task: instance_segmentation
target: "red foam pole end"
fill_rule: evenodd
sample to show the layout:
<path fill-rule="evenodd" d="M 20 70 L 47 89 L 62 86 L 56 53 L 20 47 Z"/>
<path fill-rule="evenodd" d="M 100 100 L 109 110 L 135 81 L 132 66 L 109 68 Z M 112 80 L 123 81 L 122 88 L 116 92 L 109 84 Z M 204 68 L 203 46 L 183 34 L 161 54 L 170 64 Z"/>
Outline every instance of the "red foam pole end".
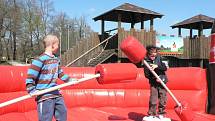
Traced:
<path fill-rule="evenodd" d="M 137 68 L 134 64 L 130 63 L 119 63 L 115 64 L 114 63 L 110 64 L 100 64 L 96 66 L 95 73 L 99 73 L 100 75 L 99 79 L 98 77 L 97 79 L 100 84 L 117 83 L 122 82 L 126 80 L 136 80 L 137 74 Z"/>
<path fill-rule="evenodd" d="M 146 50 L 144 46 L 135 38 L 133 36 L 129 36 L 125 39 L 124 39 L 120 45 L 120 48 L 125 54 L 129 59 L 131 61 L 134 63 L 137 63 L 143 60 L 146 54 Z"/>

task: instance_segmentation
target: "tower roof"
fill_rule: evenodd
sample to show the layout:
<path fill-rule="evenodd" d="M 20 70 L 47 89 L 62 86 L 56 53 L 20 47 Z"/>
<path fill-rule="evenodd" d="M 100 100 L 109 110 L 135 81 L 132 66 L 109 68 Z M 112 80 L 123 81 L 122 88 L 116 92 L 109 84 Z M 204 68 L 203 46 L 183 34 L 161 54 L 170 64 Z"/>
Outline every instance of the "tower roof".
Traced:
<path fill-rule="evenodd" d="M 127 23 L 136 23 L 141 22 L 141 17 L 143 21 L 145 21 L 156 18 L 161 18 L 163 15 L 159 13 L 137 6 L 133 5 L 129 3 L 125 3 L 113 9 L 98 16 L 92 19 L 96 20 L 95 21 L 99 20 L 112 21 L 117 22 L 118 20 L 118 16 L 120 13 L 121 17 L 121 21 Z"/>
<path fill-rule="evenodd" d="M 208 29 L 212 28 L 213 23 L 214 19 L 214 18 L 204 15 L 200 14 L 198 15 L 197 15 L 193 17 L 190 18 L 178 23 L 171 26 L 173 28 L 178 28 L 193 29 L 199 29 L 201 24 L 203 25 L 203 29 Z"/>

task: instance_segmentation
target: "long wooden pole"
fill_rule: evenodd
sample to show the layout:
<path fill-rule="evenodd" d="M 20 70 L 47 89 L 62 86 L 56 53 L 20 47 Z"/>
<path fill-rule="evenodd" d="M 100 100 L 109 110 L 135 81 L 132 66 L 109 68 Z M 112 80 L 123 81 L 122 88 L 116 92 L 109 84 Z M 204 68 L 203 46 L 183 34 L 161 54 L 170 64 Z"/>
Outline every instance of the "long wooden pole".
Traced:
<path fill-rule="evenodd" d="M 18 102 L 19 102 L 26 99 L 39 95 L 47 93 L 52 91 L 57 90 L 61 88 L 76 84 L 86 81 L 88 81 L 88 80 L 100 77 L 100 74 L 95 74 L 97 75 L 94 75 L 80 79 L 76 81 L 73 81 L 58 85 L 59 86 L 52 87 L 44 90 L 38 91 L 30 95 L 30 94 L 23 96 L 22 96 L 18 98 L 13 99 L 0 104 L 0 108 L 1 108 L 8 105 Z"/>
<path fill-rule="evenodd" d="M 157 79 L 158 79 L 161 84 L 167 91 L 176 103 L 177 105 L 177 106 L 181 107 L 182 105 L 181 104 L 176 98 L 166 85 L 165 83 L 164 85 L 163 79 L 162 81 L 158 75 L 157 75 L 155 71 L 151 69 L 150 65 L 144 60 L 145 61 L 143 61 L 145 66 L 147 66 L 147 67 L 152 73 L 156 78 Z"/>

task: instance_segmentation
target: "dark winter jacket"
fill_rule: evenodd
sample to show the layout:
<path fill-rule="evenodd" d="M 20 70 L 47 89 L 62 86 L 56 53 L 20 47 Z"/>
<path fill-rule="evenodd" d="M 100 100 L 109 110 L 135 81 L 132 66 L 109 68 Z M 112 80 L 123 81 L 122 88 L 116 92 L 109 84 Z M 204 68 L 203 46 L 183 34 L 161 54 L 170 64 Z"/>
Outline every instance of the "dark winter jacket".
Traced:
<path fill-rule="evenodd" d="M 161 79 L 162 80 L 163 80 L 165 84 L 168 80 L 167 81 L 167 77 L 165 73 L 165 72 L 167 69 L 166 65 L 164 65 L 166 64 L 162 62 L 162 60 L 161 56 L 158 55 L 155 59 L 156 60 L 152 60 L 147 56 L 143 59 L 145 60 L 149 63 L 147 64 L 154 64 L 158 65 L 158 67 L 154 69 L 154 70 Z M 149 79 L 149 83 L 152 84 L 158 84 L 158 81 L 157 83 L 156 78 L 151 72 L 145 65 L 143 65 L 144 69 L 144 71 L 145 77 Z"/>

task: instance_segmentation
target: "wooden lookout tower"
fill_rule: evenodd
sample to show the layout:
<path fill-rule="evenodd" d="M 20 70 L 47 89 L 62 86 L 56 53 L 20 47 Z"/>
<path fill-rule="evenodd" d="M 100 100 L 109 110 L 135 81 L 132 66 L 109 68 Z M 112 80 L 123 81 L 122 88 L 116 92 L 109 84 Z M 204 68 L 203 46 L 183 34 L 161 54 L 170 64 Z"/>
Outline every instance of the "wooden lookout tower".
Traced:
<path fill-rule="evenodd" d="M 174 28 L 178 28 L 178 35 L 180 38 L 181 34 L 181 29 L 187 29 L 190 31 L 190 35 L 189 36 L 184 38 L 183 40 L 184 44 L 184 51 L 182 55 L 178 56 L 181 60 L 177 61 L 179 62 L 178 65 L 183 64 L 180 66 L 192 66 L 203 67 L 207 66 L 208 62 L 210 47 L 210 37 L 206 37 L 203 33 L 203 30 L 206 29 L 211 29 L 213 24 L 214 18 L 200 14 L 190 18 L 171 26 L 174 30 Z M 193 30 L 197 30 L 198 31 L 198 35 L 193 35 Z"/>
<path fill-rule="evenodd" d="M 115 48 L 111 48 L 113 49 L 116 49 L 118 57 L 118 61 L 127 61 L 126 57 L 125 56 L 121 51 L 119 48 L 119 45 L 123 39 L 127 37 L 129 35 L 131 35 L 135 37 L 145 46 L 155 44 L 155 39 L 156 33 L 153 26 L 154 26 L 154 19 L 159 18 L 161 18 L 163 15 L 154 11 L 137 6 L 127 3 L 125 3 L 113 9 L 98 16 L 94 18 L 92 18 L 96 21 L 100 20 L 101 22 L 101 35 L 100 40 L 102 41 L 112 35 L 109 35 L 106 33 L 115 30 L 117 30 L 117 34 L 116 35 L 115 40 L 110 41 L 110 46 Z M 118 23 L 116 28 L 109 30 L 105 30 L 105 21 L 117 22 Z M 122 26 L 123 23 L 127 23 L 130 24 L 130 30 L 126 31 Z M 145 29 L 144 24 L 145 21 L 150 21 L 150 27 L 148 31 Z M 140 23 L 140 29 L 135 29 L 134 27 L 136 23 Z"/>
<path fill-rule="evenodd" d="M 128 36 L 131 35 L 135 37 L 145 46 L 155 44 L 156 34 L 156 33 L 153 26 L 154 26 L 154 19 L 159 18 L 160 18 L 164 15 L 161 14 L 144 8 L 127 3 L 125 3 L 102 14 L 92 19 L 96 21 L 101 21 L 101 34 L 99 35 L 98 33 L 94 33 L 93 36 L 86 41 L 79 41 L 79 43 L 65 53 L 62 60 L 63 61 L 63 65 L 72 66 L 94 66 L 100 63 L 106 63 L 125 62 L 129 61 L 125 55 L 123 54 L 119 48 L 119 46 L 122 40 Z M 117 26 L 110 30 L 106 30 L 105 27 L 105 23 L 106 21 L 113 22 L 117 22 L 118 24 Z M 145 30 L 144 23 L 146 21 L 150 21 L 150 26 L 149 30 Z M 131 29 L 127 30 L 124 29 L 122 24 L 124 24 L 125 23 L 130 24 L 130 28 Z M 140 23 L 140 29 L 135 29 L 135 24 L 138 24 L 136 23 Z M 111 33 L 115 32 L 115 34 Z"/>

